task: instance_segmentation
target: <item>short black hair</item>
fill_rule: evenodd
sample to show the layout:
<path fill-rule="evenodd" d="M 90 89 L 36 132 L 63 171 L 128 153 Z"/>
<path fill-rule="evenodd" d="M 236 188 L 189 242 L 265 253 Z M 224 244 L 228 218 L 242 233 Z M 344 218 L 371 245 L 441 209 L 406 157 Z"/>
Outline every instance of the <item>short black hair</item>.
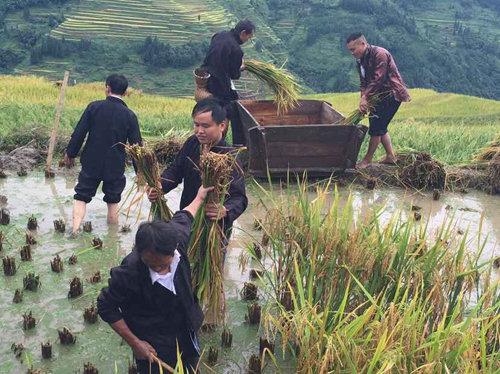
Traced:
<path fill-rule="evenodd" d="M 135 236 L 135 249 L 140 254 L 141 254 L 147 251 L 152 251 L 164 256 L 173 256 L 181 240 L 181 237 L 174 224 L 162 221 L 153 221 L 151 222 L 145 222 L 141 223 Z"/>
<path fill-rule="evenodd" d="M 364 36 L 364 34 L 360 32 L 356 32 L 349 35 L 346 40 L 346 44 L 350 43 L 350 42 L 358 39 Z"/>
<path fill-rule="evenodd" d="M 125 76 L 117 74 L 111 74 L 113 75 L 109 75 L 106 79 L 106 85 L 110 87 L 112 93 L 118 95 L 124 95 L 128 87 L 128 81 Z"/>
<path fill-rule="evenodd" d="M 244 30 L 246 34 L 250 34 L 255 32 L 256 28 L 255 24 L 251 21 L 247 19 L 238 22 L 234 28 L 235 32 L 239 35 Z"/>
<path fill-rule="evenodd" d="M 219 124 L 226 120 L 227 116 L 227 112 L 223 105 L 219 100 L 212 98 L 205 98 L 207 99 L 200 100 L 194 107 L 192 111 L 192 115 L 193 119 L 197 114 L 211 112 L 212 118 L 217 124 Z"/>

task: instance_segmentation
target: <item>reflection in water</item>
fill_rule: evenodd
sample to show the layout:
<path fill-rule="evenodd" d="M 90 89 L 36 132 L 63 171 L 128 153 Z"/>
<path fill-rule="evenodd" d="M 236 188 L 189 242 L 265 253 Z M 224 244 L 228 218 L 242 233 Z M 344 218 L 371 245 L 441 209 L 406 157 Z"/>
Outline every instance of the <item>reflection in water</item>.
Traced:
<path fill-rule="evenodd" d="M 66 171 L 64 176 L 58 176 L 52 180 L 46 180 L 41 173 L 24 178 L 11 177 L 0 181 L 0 194 L 7 196 L 13 226 L 0 228 L 7 236 L 8 241 L 2 254 L 14 256 L 19 263 L 18 251 L 24 240 L 24 231 L 28 217 L 34 213 L 40 223 L 36 234 L 39 244 L 33 248 L 33 261 L 20 263 L 16 277 L 0 277 L 0 327 L 3 336 L 0 340 L 0 372 L 21 372 L 25 370 L 9 350 L 12 342 L 22 342 L 30 354 L 35 365 L 56 373 L 67 373 L 69 364 L 74 371 L 82 368 L 84 362 L 91 361 L 104 373 L 114 372 L 115 360 L 120 373 L 126 371 L 131 352 L 106 324 L 86 325 L 83 321 L 83 309 L 91 304 L 106 281 L 109 268 L 117 265 L 132 248 L 137 223 L 148 218 L 149 203 L 144 199 L 141 211 L 133 210 L 127 216 L 123 208 L 120 217 L 120 224 L 129 223 L 132 229 L 130 233 L 120 233 L 118 227 L 107 227 L 106 222 L 106 208 L 101 191 L 88 206 L 86 220 L 92 221 L 93 232 L 71 240 L 65 235 L 54 233 L 53 220 L 63 218 L 67 223 L 67 230 L 70 229 L 73 189 L 76 181 L 74 171 Z M 386 222 L 399 212 L 407 218 L 412 205 L 421 207 L 422 224 L 427 224 L 431 234 L 447 220 L 456 220 L 454 231 L 457 239 L 469 231 L 468 239 L 477 243 L 479 230 L 481 240 L 487 240 L 483 257 L 499 256 L 500 222 L 500 198 L 479 193 L 461 194 L 444 194 L 440 201 L 433 201 L 431 195 L 411 194 L 399 189 L 390 189 L 370 191 L 354 188 L 351 192 L 346 187 L 339 192 L 344 202 L 351 193 L 355 210 L 360 221 L 374 208 L 383 208 L 382 221 Z M 246 367 L 247 360 L 258 348 L 258 328 L 244 325 L 246 304 L 239 300 L 239 291 L 247 279 L 252 263 L 242 272 L 239 268 L 239 258 L 247 245 L 260 240 L 262 233 L 253 229 L 254 218 L 262 218 L 266 215 L 259 203 L 259 189 L 249 186 L 249 209 L 236 223 L 225 266 L 226 288 L 229 310 L 228 325 L 233 331 L 233 349 L 221 351 L 217 372 L 237 372 Z M 57 331 L 65 325 L 77 334 L 77 344 L 73 347 L 64 347 L 54 343 L 54 360 L 41 361 L 40 343 L 49 341 L 56 343 Z M 22 304 L 12 304 L 15 289 L 22 287 L 22 278 L 28 271 L 38 273 L 42 281 L 42 289 L 35 293 L 26 293 Z M 76 300 L 67 300 L 69 281 L 76 275 L 86 281 L 96 271 L 101 271 L 104 282 L 94 285 L 84 281 L 84 295 Z M 22 314 L 31 310 L 39 322 L 33 331 L 23 333 L 21 326 Z M 64 261 L 64 272 L 57 274 L 50 271 L 50 261 L 58 252 Z M 179 207 L 181 186 L 167 195 L 169 206 L 174 209 Z M 94 235 L 101 237 L 104 243 L 103 250 L 87 250 Z M 203 336 L 204 345 L 220 346 L 220 336 L 216 334 Z M 67 260 L 73 253 L 81 253 L 75 266 L 69 265 Z M 132 174 L 128 175 L 127 189 L 132 188 Z"/>

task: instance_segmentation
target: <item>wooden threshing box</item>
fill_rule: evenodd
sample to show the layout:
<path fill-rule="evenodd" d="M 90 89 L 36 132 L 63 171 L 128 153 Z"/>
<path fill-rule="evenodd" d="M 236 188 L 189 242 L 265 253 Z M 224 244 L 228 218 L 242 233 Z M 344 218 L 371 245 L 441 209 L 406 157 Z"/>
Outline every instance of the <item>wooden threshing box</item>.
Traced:
<path fill-rule="evenodd" d="M 273 101 L 265 100 L 261 101 L 241 100 L 238 103 L 239 114 L 245 130 L 249 152 L 249 173 L 259 177 L 266 177 L 268 168 L 271 176 L 281 176 L 289 173 L 302 173 L 306 171 L 309 176 L 328 176 L 333 172 L 355 167 L 360 148 L 367 130 L 366 126 L 359 125 L 351 126 L 338 124 L 344 117 L 327 102 L 316 100 L 299 100 L 298 106 L 294 109 L 281 116 L 277 115 L 276 107 Z"/>

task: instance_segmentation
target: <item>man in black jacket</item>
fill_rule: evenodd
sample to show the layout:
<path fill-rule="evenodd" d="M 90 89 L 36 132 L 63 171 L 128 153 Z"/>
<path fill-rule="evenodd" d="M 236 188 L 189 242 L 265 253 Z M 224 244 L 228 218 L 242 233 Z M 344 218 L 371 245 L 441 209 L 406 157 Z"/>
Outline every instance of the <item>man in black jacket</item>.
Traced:
<path fill-rule="evenodd" d="M 134 250 L 123 260 L 120 266 L 112 269 L 108 288 L 103 288 L 98 298 L 98 312 L 102 319 L 109 324 L 132 348 L 140 373 L 150 373 L 149 366 L 153 362 L 151 373 L 159 373 L 158 365 L 154 364 L 153 355 L 157 357 L 173 368 L 177 365 L 177 345 L 181 354 L 184 367 L 191 372 L 196 368 L 200 352 L 196 335 L 203 322 L 203 314 L 191 287 L 191 274 L 189 261 L 186 252 L 193 218 L 211 188 L 200 187 L 195 198 L 184 210 L 177 212 L 169 222 L 158 221 L 142 223 L 136 233 Z"/>
<path fill-rule="evenodd" d="M 78 231 L 86 211 L 86 205 L 94 197 L 99 184 L 103 183 L 104 200 L 108 206 L 108 224 L 118 224 L 118 207 L 126 182 L 124 174 L 125 168 L 125 156 L 124 143 L 141 144 L 141 136 L 137 118 L 133 111 L 128 108 L 123 100 L 123 96 L 128 86 L 128 81 L 123 75 L 109 75 L 106 81 L 106 100 L 93 102 L 88 105 L 72 135 L 65 154 L 65 163 L 69 167 L 74 165 L 74 160 L 78 154 L 87 135 L 87 140 L 81 155 L 81 163 L 82 167 L 75 189 L 73 215 L 73 234 Z"/>
<path fill-rule="evenodd" d="M 223 138 L 226 128 L 226 111 L 216 99 L 206 99 L 197 103 L 192 112 L 194 127 L 194 134 L 184 144 L 173 162 L 162 174 L 162 191 L 167 194 L 182 182 L 184 182 L 180 205 L 180 210 L 190 204 L 201 184 L 200 173 L 198 169 L 201 145 L 212 145 L 211 152 L 224 153 L 231 150 Z M 228 237 L 234 221 L 244 212 L 248 204 L 248 200 L 246 196 L 244 176 L 242 174 L 240 164 L 233 171 L 228 193 L 223 204 L 207 204 L 205 210 L 208 217 L 213 220 L 220 220 Z M 148 189 L 148 196 L 150 201 L 154 201 L 159 197 L 155 189 Z"/>
<path fill-rule="evenodd" d="M 243 57 L 244 54 L 241 45 L 248 41 L 254 36 L 255 26 L 251 21 L 247 20 L 239 21 L 233 30 L 216 33 L 212 38 L 210 46 L 202 66 L 210 73 L 207 89 L 214 97 L 224 102 L 231 124 L 233 139 L 233 145 L 245 145 L 245 138 L 235 102 L 233 102 L 239 98 L 232 81 L 240 78 L 241 72 L 244 68 Z"/>

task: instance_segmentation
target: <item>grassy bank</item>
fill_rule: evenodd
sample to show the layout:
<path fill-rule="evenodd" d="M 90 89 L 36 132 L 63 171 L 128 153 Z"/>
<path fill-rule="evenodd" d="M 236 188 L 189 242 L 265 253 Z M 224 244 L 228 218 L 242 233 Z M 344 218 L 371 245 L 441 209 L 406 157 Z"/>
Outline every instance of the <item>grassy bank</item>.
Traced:
<path fill-rule="evenodd" d="M 448 164 L 466 163 L 470 161 L 473 154 L 500 133 L 500 102 L 455 94 L 440 94 L 430 90 L 414 89 L 412 93 L 413 101 L 402 106 L 390 128 L 391 135 L 398 150 L 412 149 L 431 153 L 434 157 Z M 44 78 L 0 76 L 0 148 L 8 149 L 27 141 L 36 134 L 44 136 L 52 125 L 59 88 Z M 187 130 L 191 127 L 190 114 L 194 101 L 190 99 L 181 99 L 144 94 L 133 90 L 132 95 L 126 99 L 127 105 L 137 113 L 144 135 L 158 136 L 172 130 Z M 62 131 L 68 135 L 89 102 L 103 98 L 103 85 L 99 83 L 78 85 L 68 88 L 62 122 Z M 346 114 L 357 107 L 358 93 L 334 94 L 311 95 L 306 97 L 330 101 L 335 108 Z"/>

